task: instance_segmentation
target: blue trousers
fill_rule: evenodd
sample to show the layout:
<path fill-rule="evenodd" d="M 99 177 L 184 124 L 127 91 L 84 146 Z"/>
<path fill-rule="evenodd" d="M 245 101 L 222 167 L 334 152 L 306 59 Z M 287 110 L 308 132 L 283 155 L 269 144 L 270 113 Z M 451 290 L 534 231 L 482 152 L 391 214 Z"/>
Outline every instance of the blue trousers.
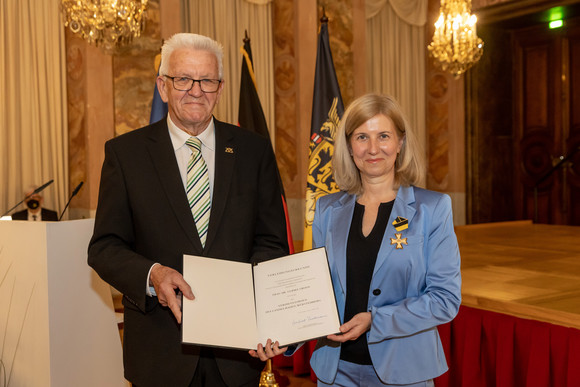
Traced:
<path fill-rule="evenodd" d="M 383 383 L 377 375 L 372 365 L 361 365 L 341 360 L 339 362 L 337 375 L 333 384 L 327 384 L 318 380 L 317 387 L 324 387 L 330 386 L 339 387 L 353 387 L 357 386 L 364 387 L 374 387 L 395 386 L 393 385 Z M 434 387 L 433 379 L 417 383 L 401 385 L 396 385 L 397 386 L 414 387 Z"/>

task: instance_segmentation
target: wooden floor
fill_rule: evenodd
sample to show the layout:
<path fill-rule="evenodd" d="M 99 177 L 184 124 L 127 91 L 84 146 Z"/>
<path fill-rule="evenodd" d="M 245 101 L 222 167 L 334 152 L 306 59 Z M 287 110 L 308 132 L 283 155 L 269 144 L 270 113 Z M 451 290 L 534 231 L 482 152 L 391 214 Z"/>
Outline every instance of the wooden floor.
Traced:
<path fill-rule="evenodd" d="M 462 261 L 463 295 L 463 305 L 504 313 L 519 317 L 538 320 L 580 329 L 580 227 L 574 226 L 542 225 L 534 224 L 529 221 L 460 226 L 456 228 Z"/>
<path fill-rule="evenodd" d="M 294 376 L 293 372 L 291 368 L 274 368 L 273 372 L 275 375 L 276 383 L 278 383 L 279 387 L 285 387 L 289 386 L 292 387 L 313 387 L 317 384 L 311 380 L 309 375 Z"/>

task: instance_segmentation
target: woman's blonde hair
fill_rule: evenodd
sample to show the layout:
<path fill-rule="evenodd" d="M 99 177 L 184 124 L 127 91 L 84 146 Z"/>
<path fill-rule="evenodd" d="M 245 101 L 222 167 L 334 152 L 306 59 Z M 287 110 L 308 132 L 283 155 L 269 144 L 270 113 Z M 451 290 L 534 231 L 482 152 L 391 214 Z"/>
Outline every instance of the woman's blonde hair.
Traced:
<path fill-rule="evenodd" d="M 421 146 L 415 134 L 411 129 L 399 105 L 392 96 L 371 93 L 362 96 L 353 101 L 346 110 L 339 124 L 334 141 L 334 153 L 332 159 L 332 167 L 335 181 L 340 189 L 352 194 L 362 194 L 362 185 L 359 171 L 351 156 L 350 145 L 350 140 L 353 132 L 371 118 L 381 114 L 391 119 L 395 126 L 398 139 L 403 139 L 401 150 L 395 161 L 395 188 L 401 185 L 406 186 L 419 184 L 422 180 L 425 172 L 424 163 L 424 154 Z"/>

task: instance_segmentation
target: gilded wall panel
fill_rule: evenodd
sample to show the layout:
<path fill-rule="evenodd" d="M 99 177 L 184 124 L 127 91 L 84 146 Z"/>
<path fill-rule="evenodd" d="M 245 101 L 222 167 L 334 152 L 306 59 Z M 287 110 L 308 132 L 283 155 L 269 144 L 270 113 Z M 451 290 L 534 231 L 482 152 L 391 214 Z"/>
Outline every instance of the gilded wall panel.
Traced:
<path fill-rule="evenodd" d="M 281 177 L 287 196 L 293 198 L 300 197 L 305 188 L 301 186 L 298 176 L 296 127 L 297 129 L 296 110 L 296 74 L 294 20 L 294 5 L 292 0 L 275 0 L 273 10 L 274 59 L 275 73 L 275 115 L 276 119 L 275 128 L 276 133 L 275 140 L 276 155 Z"/>
<path fill-rule="evenodd" d="M 86 70 L 85 63 L 86 59 L 84 46 L 85 44 L 83 40 L 75 35 L 67 28 L 65 31 L 67 45 L 66 50 L 67 72 L 67 99 L 68 121 L 69 136 L 68 137 L 69 161 L 69 182 L 75 184 L 78 182 L 87 180 L 86 171 L 87 154 L 85 129 L 86 105 Z M 80 195 L 75 204 L 79 207 L 89 208 L 88 195 Z"/>
<path fill-rule="evenodd" d="M 117 52 L 113 57 L 114 100 L 115 122 L 115 134 L 119 135 L 146 125 L 149 123 L 151 105 L 156 75 L 156 70 L 154 64 L 156 55 L 160 53 L 161 47 L 159 1 L 153 0 L 149 2 L 145 27 L 140 37 L 134 39 L 131 45 Z"/>

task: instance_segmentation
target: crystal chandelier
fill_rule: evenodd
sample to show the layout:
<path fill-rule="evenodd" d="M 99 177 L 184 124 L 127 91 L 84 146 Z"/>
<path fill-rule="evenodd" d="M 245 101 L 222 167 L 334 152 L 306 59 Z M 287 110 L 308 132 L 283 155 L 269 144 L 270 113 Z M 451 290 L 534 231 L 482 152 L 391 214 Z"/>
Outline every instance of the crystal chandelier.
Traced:
<path fill-rule="evenodd" d="M 428 49 L 431 56 L 435 58 L 435 65 L 444 71 L 448 71 L 457 78 L 476 63 L 481 57 L 483 50 L 483 41 L 477 36 L 476 29 L 476 23 L 477 19 L 475 15 L 471 14 L 471 0 L 441 0 L 440 15 L 435 25 L 436 30 L 433 36 L 433 41 L 429 44 Z"/>
<path fill-rule="evenodd" d="M 144 27 L 145 16 L 148 0 L 61 0 L 62 11 L 65 27 L 69 27 L 72 32 L 79 35 L 90 43 L 110 52 L 116 49 L 129 44 L 133 38 L 139 36 Z"/>

